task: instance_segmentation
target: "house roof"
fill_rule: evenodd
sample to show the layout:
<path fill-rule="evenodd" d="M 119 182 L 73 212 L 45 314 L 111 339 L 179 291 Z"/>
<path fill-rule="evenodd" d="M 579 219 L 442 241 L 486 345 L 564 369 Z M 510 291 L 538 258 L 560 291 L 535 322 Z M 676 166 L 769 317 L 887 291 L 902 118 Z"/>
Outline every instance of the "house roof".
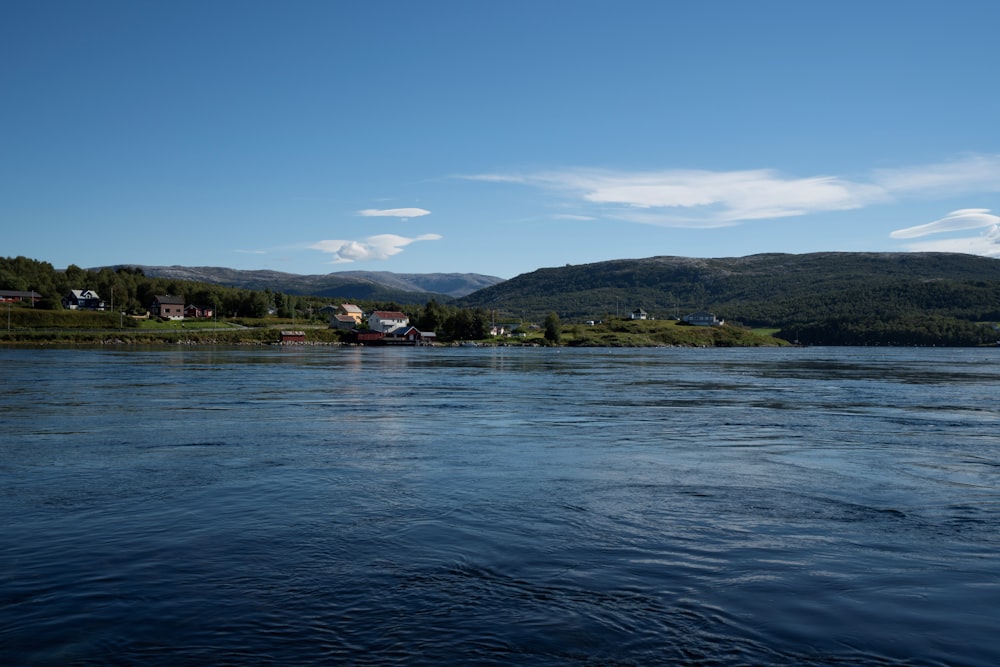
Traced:
<path fill-rule="evenodd" d="M 184 305 L 184 296 L 162 295 L 158 295 L 154 297 L 154 300 L 160 304 L 180 305 Z"/>
<path fill-rule="evenodd" d="M 401 325 L 385 333 L 386 337 L 397 338 L 405 337 L 415 333 L 421 338 L 436 338 L 436 332 L 425 332 L 421 331 L 412 325 Z"/>
<path fill-rule="evenodd" d="M 374 311 L 370 316 L 382 320 L 387 320 L 394 319 L 401 320 L 408 319 L 408 316 L 401 312 L 397 311 Z"/>
<path fill-rule="evenodd" d="M 340 308 L 344 310 L 345 313 L 349 313 L 362 314 L 363 312 L 361 308 L 353 304 L 345 303 L 346 304 L 341 304 Z"/>
<path fill-rule="evenodd" d="M 70 290 L 74 297 L 78 299 L 99 299 L 97 293 L 92 290 L 86 289 L 81 290 Z"/>

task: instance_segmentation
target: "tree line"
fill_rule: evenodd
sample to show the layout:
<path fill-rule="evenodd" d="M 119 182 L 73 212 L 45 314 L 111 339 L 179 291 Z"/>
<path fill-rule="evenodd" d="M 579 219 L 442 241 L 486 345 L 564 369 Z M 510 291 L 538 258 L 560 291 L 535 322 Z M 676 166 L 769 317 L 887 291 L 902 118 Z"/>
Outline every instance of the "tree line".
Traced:
<path fill-rule="evenodd" d="M 89 289 L 97 293 L 111 312 L 138 315 L 147 313 L 157 295 L 183 296 L 186 304 L 213 308 L 219 317 L 260 319 L 272 313 L 279 318 L 298 318 L 326 323 L 331 315 L 320 310 L 325 306 L 351 301 L 367 312 L 374 310 L 400 311 L 406 314 L 419 330 L 436 332 L 440 338 L 447 340 L 479 340 L 489 336 L 492 323 L 491 314 L 482 308 L 467 309 L 440 303 L 433 299 L 422 305 L 384 301 L 293 295 L 268 289 L 254 290 L 200 282 L 146 276 L 140 268 L 124 267 L 87 270 L 71 264 L 64 270 L 56 270 L 51 263 L 20 257 L 0 259 L 0 289 L 37 292 L 41 298 L 36 308 L 54 311 L 63 310 L 62 299 L 73 289 Z"/>

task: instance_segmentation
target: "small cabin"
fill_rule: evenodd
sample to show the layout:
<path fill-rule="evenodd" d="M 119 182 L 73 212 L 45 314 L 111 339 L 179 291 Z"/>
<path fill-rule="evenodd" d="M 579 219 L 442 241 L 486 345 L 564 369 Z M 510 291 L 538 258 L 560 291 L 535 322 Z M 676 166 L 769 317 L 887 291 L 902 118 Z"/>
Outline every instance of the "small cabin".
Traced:
<path fill-rule="evenodd" d="M 184 317 L 196 319 L 199 318 L 212 318 L 214 314 L 214 309 L 210 307 L 201 306 L 193 304 L 190 304 L 184 308 Z"/>
<path fill-rule="evenodd" d="M 305 343 L 305 331 L 281 331 L 280 336 L 280 344 L 298 344 Z"/>
<path fill-rule="evenodd" d="M 429 345 L 436 342 L 436 333 L 432 332 L 423 332 L 419 330 L 414 326 L 410 325 L 397 328 L 385 334 L 383 340 L 383 344 L 394 345 Z"/>

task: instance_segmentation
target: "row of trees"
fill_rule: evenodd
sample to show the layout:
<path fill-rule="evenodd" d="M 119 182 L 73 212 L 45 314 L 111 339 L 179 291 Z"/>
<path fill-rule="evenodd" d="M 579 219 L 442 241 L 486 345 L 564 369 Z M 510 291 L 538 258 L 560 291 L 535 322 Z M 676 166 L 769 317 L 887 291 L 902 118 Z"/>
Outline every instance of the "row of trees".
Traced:
<path fill-rule="evenodd" d="M 399 307 L 395 309 L 407 313 L 413 323 L 419 330 L 436 332 L 442 340 L 480 340 L 489 337 L 493 322 L 490 313 L 481 308 L 465 309 L 439 303 L 432 298 L 424 307 L 412 308 Z"/>
<path fill-rule="evenodd" d="M 18 257 L 0 259 L 0 289 L 38 292 L 42 297 L 39 309 L 62 310 L 62 298 L 72 289 L 89 289 L 97 292 L 111 310 L 128 314 L 141 314 L 147 312 L 156 295 L 181 295 L 188 304 L 213 307 L 221 317 L 264 318 L 272 311 L 279 318 L 303 318 L 325 323 L 330 316 L 319 311 L 325 306 L 348 299 L 293 295 L 271 290 L 252 290 L 199 282 L 149 277 L 139 268 L 122 267 L 114 269 L 85 270 L 71 264 L 65 271 L 56 270 L 50 263 Z M 388 310 L 405 312 L 420 330 L 437 332 L 445 340 L 479 340 L 489 336 L 492 323 L 492 314 L 480 308 L 466 309 L 439 303 L 432 299 L 424 305 L 403 305 L 393 302 L 352 300 L 364 310 Z"/>
<path fill-rule="evenodd" d="M 996 343 L 1000 336 L 1000 332 L 984 325 L 948 318 L 925 316 L 904 315 L 904 316 L 884 318 L 872 317 L 856 318 L 836 317 L 787 327 L 778 332 L 777 336 L 787 340 L 809 345 L 877 345 L 900 346 L 977 346 Z"/>
<path fill-rule="evenodd" d="M 214 308 L 220 316 L 255 318 L 266 317 L 273 308 L 279 317 L 309 316 L 317 311 L 326 302 L 322 299 L 285 294 L 268 290 L 251 290 L 199 282 L 149 277 L 139 268 L 121 267 L 114 269 L 86 270 L 72 264 L 63 271 L 56 270 L 50 263 L 21 257 L 0 259 L 0 289 L 38 292 L 42 298 L 37 307 L 56 311 L 62 308 L 62 299 L 72 289 L 89 289 L 95 291 L 105 302 L 109 311 L 139 314 L 146 312 L 157 295 L 172 295 L 183 296 L 188 304 Z"/>

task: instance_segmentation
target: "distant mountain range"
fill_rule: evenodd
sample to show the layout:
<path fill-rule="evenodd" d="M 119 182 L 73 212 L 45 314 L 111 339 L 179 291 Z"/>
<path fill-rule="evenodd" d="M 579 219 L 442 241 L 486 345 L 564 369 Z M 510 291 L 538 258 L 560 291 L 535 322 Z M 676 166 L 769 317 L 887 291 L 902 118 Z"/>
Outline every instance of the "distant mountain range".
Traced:
<path fill-rule="evenodd" d="M 425 302 L 430 298 L 454 299 L 502 282 L 501 278 L 479 274 L 439 273 L 417 274 L 404 274 L 388 272 L 348 271 L 319 275 L 303 275 L 267 270 L 240 270 L 221 267 L 199 267 L 128 265 L 140 269 L 148 276 L 201 282 L 255 290 L 268 290 L 297 295 L 324 296 L 347 299 L 393 301 L 412 304 Z"/>

